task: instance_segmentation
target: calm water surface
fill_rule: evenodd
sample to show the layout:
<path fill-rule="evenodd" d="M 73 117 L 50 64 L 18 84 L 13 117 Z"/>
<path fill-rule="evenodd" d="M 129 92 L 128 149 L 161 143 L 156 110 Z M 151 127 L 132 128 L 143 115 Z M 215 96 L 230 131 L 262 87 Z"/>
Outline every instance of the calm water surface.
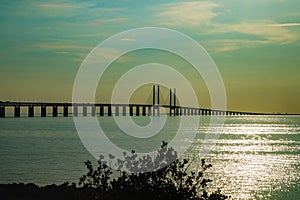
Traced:
<path fill-rule="evenodd" d="M 228 116 L 226 120 L 222 134 L 215 148 L 205 159 L 214 166 L 209 172 L 214 182 L 210 185 L 214 188 L 220 188 L 226 193 L 237 199 L 299 199 L 300 187 L 300 116 Z M 32 182 L 42 185 L 54 183 L 59 184 L 66 181 L 73 182 L 78 182 L 79 177 L 86 172 L 83 162 L 88 159 L 95 160 L 82 145 L 74 126 L 73 118 L 50 118 L 27 118 L 6 118 L 0 119 L 0 183 L 25 182 Z M 146 144 L 151 149 L 157 149 L 162 140 L 169 141 L 174 136 L 178 121 L 176 117 L 170 118 L 162 133 L 146 141 L 134 140 L 127 135 L 120 134 L 118 129 L 113 125 L 113 118 L 105 117 L 99 119 L 105 130 L 111 134 L 110 139 L 119 146 L 125 149 L 144 149 Z M 190 157 L 197 156 L 205 134 L 210 118 L 206 116 L 200 119 L 201 123 L 198 129 L 197 134 L 185 156 Z M 137 116 L 134 120 L 141 125 L 149 123 L 149 118 Z M 194 161 L 193 169 L 198 167 L 198 162 Z M 194 130 L 186 130 L 187 134 Z"/>

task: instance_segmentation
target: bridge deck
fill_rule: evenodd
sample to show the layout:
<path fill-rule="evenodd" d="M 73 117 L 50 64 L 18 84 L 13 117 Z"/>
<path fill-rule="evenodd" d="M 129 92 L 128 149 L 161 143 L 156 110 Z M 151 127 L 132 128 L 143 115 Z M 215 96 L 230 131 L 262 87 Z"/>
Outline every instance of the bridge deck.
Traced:
<path fill-rule="evenodd" d="M 40 113 L 42 117 L 46 117 L 46 111 L 47 107 L 52 107 L 53 111 L 52 112 L 53 116 L 57 116 L 57 107 L 63 107 L 64 116 L 68 116 L 69 112 L 69 108 L 73 108 L 73 114 L 77 115 L 79 114 L 78 110 L 79 106 L 83 108 L 82 114 L 87 117 L 87 108 L 90 107 L 92 108 L 92 116 L 96 115 L 96 109 L 100 108 L 99 116 L 104 116 L 104 107 L 108 111 L 106 112 L 110 117 L 112 114 L 112 106 L 114 109 L 114 114 L 117 115 L 120 113 L 119 108 L 123 108 L 121 113 L 125 116 L 128 112 L 129 107 L 129 113 L 131 116 L 135 115 L 139 116 L 140 114 L 144 116 L 147 115 L 155 115 L 155 110 L 157 115 L 161 114 L 159 110 L 162 107 L 169 109 L 169 114 L 172 115 L 265 115 L 265 113 L 258 113 L 237 111 L 219 110 L 215 110 L 204 108 L 198 108 L 186 106 L 162 105 L 140 104 L 118 104 L 96 103 L 72 103 L 64 102 L 66 103 L 48 102 L 20 102 L 0 101 L 0 117 L 5 117 L 5 107 L 14 107 L 14 117 L 20 117 L 20 107 L 28 107 L 28 116 L 33 118 L 34 114 L 34 107 L 40 107 L 41 109 Z M 135 109 L 135 113 L 134 112 L 133 108 Z M 139 109 L 142 108 L 142 111 Z"/>

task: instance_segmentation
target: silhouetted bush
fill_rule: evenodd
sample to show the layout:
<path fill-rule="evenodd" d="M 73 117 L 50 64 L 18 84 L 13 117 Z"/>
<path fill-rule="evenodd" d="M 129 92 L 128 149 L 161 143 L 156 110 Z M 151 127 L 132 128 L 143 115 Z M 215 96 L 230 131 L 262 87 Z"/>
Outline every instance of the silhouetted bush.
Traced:
<path fill-rule="evenodd" d="M 52 184 L 52 185 L 43 186 L 39 186 L 35 184 L 31 183 L 26 184 L 22 183 L 13 183 L 11 184 L 0 184 L 0 199 L 5 200 L 15 200 L 19 199 L 19 200 L 23 199 L 38 200 L 42 199 L 45 200 L 72 200 L 77 199 L 79 200 L 86 199 L 88 193 L 84 193 L 83 189 L 76 188 L 76 184 L 70 185 L 66 183 L 59 185 Z"/>
<path fill-rule="evenodd" d="M 88 172 L 80 178 L 79 185 L 83 187 L 90 199 L 98 199 L 100 200 L 113 199 L 117 200 L 122 199 L 128 199 L 132 200 L 139 199 L 148 200 L 152 199 L 159 200 L 183 200 L 187 199 L 204 200 L 221 200 L 229 198 L 229 197 L 221 193 L 219 189 L 211 194 L 208 194 L 207 189 L 207 184 L 212 181 L 204 177 L 204 173 L 207 169 L 212 167 L 211 163 L 207 165 L 204 159 L 201 160 L 199 172 L 190 170 L 191 163 L 188 159 L 178 160 L 176 151 L 172 148 L 167 147 L 167 143 L 164 141 L 155 158 L 148 156 L 139 159 L 137 155 L 133 150 L 130 155 L 124 154 L 124 160 L 117 159 L 117 175 L 113 175 L 113 171 L 108 165 L 103 156 L 100 156 L 96 170 L 90 161 L 85 162 Z M 112 155 L 108 155 L 112 161 L 116 158 Z M 133 171 L 138 173 L 131 173 L 125 171 Z"/>

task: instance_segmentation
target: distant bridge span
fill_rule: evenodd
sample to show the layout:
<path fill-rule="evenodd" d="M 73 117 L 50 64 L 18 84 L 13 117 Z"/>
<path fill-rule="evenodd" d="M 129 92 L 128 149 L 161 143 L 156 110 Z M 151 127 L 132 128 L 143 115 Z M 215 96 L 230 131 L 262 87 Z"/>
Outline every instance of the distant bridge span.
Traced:
<path fill-rule="evenodd" d="M 161 105 L 159 102 L 159 86 L 157 86 L 157 92 L 154 85 L 153 88 L 153 99 L 152 104 L 118 104 L 96 103 L 95 104 L 89 103 L 63 103 L 41 102 L 20 102 L 0 101 L 0 117 L 3 118 L 6 116 L 6 107 L 14 107 L 13 117 L 21 117 L 21 107 L 27 107 L 27 117 L 34 117 L 37 113 L 42 117 L 51 116 L 55 117 L 59 116 L 58 108 L 62 108 L 62 116 L 67 117 L 71 114 L 76 117 L 77 116 L 113 116 L 111 115 L 120 116 L 118 115 L 124 116 L 128 115 L 133 116 L 156 116 L 161 115 L 160 108 L 164 107 L 170 116 L 174 116 L 213 115 L 224 115 L 228 116 L 233 115 L 265 115 L 265 113 L 242 112 L 240 111 L 216 110 L 183 106 L 176 105 L 176 90 L 172 91 L 170 88 L 169 105 Z M 40 112 L 35 113 L 35 107 L 40 107 Z M 52 108 L 51 114 L 47 113 L 47 108 Z M 71 112 L 69 108 L 71 108 Z"/>

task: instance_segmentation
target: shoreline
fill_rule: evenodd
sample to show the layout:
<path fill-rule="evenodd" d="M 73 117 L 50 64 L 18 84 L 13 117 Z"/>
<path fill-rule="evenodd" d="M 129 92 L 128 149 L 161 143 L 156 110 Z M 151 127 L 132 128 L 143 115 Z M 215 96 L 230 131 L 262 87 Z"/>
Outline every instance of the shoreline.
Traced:
<path fill-rule="evenodd" d="M 88 199 L 89 195 L 88 196 L 88 191 L 84 188 L 78 188 L 75 183 L 71 184 L 65 183 L 58 185 L 54 184 L 43 186 L 39 186 L 33 183 L 11 183 L 7 184 L 0 184 L 0 199 L 5 200 L 32 200 L 43 199 L 48 200 L 55 199 L 59 200 L 84 199 Z"/>

